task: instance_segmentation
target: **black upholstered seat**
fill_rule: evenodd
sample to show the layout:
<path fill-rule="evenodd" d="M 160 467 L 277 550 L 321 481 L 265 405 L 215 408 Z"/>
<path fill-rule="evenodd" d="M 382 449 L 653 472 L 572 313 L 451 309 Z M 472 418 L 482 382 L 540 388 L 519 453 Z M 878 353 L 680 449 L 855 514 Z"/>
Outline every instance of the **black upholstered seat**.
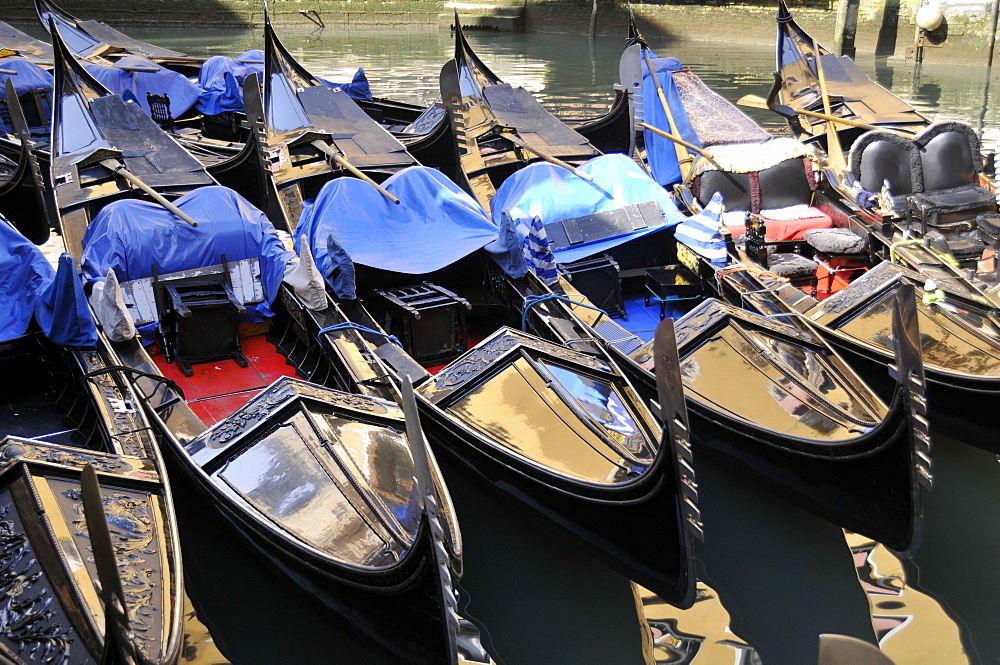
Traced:
<path fill-rule="evenodd" d="M 814 277 L 818 267 L 818 263 L 801 255 L 787 252 L 779 252 L 768 256 L 768 270 L 779 276 L 791 279 L 795 278 L 810 277 Z"/>
<path fill-rule="evenodd" d="M 867 251 L 867 242 L 865 238 L 854 233 L 848 229 L 833 228 L 829 229 L 819 229 L 806 231 L 804 235 L 807 243 L 817 252 L 830 255 L 845 255 L 862 254 Z"/>

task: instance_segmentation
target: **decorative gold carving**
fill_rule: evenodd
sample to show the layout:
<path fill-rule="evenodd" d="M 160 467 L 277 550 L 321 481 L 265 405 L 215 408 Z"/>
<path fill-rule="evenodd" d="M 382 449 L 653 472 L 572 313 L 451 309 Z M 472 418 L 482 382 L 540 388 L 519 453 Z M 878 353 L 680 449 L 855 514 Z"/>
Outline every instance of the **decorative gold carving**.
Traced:
<path fill-rule="evenodd" d="M 58 665 L 66 665 L 69 661 L 73 635 L 72 627 L 64 627 L 58 622 L 56 612 L 49 608 L 55 602 L 26 535 L 11 518 L 12 504 L 0 505 L 0 637 L 14 647 L 14 651 L 21 653 L 26 652 L 30 660 Z"/>
<path fill-rule="evenodd" d="M 35 461 L 56 464 L 77 469 L 81 469 L 88 464 L 93 465 L 98 472 L 124 474 L 132 470 L 132 466 L 116 457 L 110 456 L 94 451 L 83 451 L 8 438 L 0 446 L 0 469 L 20 461 Z"/>
<path fill-rule="evenodd" d="M 579 365 L 583 365 L 607 373 L 613 373 L 611 366 L 593 357 L 537 338 L 510 328 L 504 328 L 492 337 L 458 359 L 436 375 L 433 382 L 434 391 L 446 391 L 462 385 L 519 347 L 526 347 Z"/>
<path fill-rule="evenodd" d="M 87 379 L 96 389 L 99 401 L 106 403 L 108 408 L 102 410 L 110 435 L 120 446 L 124 454 L 139 457 L 149 457 L 150 453 L 143 444 L 137 432 L 147 432 L 147 425 L 138 408 L 131 391 L 126 391 L 119 388 L 111 374 L 104 373 L 92 376 Z M 80 360 L 83 370 L 87 373 L 108 367 L 98 351 L 79 351 L 75 353 Z M 146 446 L 152 442 L 147 440 Z"/>
<path fill-rule="evenodd" d="M 152 652 L 151 646 L 158 638 L 158 622 L 155 618 L 163 611 L 158 602 L 159 593 L 157 588 L 161 581 L 158 552 L 155 546 L 155 532 L 153 515 L 145 497 L 139 498 L 119 491 L 101 495 L 116 554 L 119 572 L 128 608 L 129 624 L 136 645 L 147 655 Z M 62 491 L 62 495 L 75 502 L 72 507 L 75 518 L 71 523 L 76 532 L 74 536 L 89 538 L 85 518 L 82 511 L 82 493 L 79 488 Z"/>

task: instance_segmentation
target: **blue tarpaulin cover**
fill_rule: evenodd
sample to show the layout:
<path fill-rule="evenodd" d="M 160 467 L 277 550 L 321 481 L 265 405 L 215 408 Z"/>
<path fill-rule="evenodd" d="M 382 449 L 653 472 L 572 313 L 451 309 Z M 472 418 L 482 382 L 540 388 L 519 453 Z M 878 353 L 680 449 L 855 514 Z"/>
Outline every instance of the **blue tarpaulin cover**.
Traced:
<path fill-rule="evenodd" d="M 178 118 L 196 104 L 203 93 L 202 89 L 179 73 L 166 69 L 147 59 L 137 56 L 128 56 L 119 60 L 112 66 L 83 63 L 88 72 L 113 93 L 118 94 L 127 99 L 134 99 L 146 113 L 151 114 L 146 93 L 161 95 L 168 94 L 170 102 L 170 114 L 172 118 Z M 156 72 L 129 71 L 120 67 L 157 68 Z"/>
<path fill-rule="evenodd" d="M 0 69 L 16 71 L 18 75 L 0 74 L 0 93 L 6 89 L 6 82 L 8 78 L 12 80 L 17 95 L 19 96 L 36 89 L 52 88 L 54 83 L 52 75 L 36 64 L 22 58 L 8 58 L 0 60 Z"/>
<path fill-rule="evenodd" d="M 343 177 L 330 181 L 323 187 L 312 206 L 304 212 L 294 236 L 306 235 L 318 269 L 326 278 L 333 268 L 327 249 L 327 239 L 332 232 L 355 263 L 400 273 L 423 274 L 440 269 L 468 255 L 497 238 L 497 229 L 476 201 L 438 171 L 415 165 L 393 175 L 381 185 L 401 200 L 399 205 L 393 204 L 368 184 L 356 178 Z"/>
<path fill-rule="evenodd" d="M 88 282 L 102 280 L 109 269 L 114 269 L 120 283 L 150 277 L 154 261 L 161 275 L 220 264 L 222 253 L 231 262 L 258 257 L 265 298 L 263 303 L 247 306 L 247 320 L 259 320 L 272 314 L 270 306 L 277 294 L 287 262 L 295 255 L 285 249 L 273 226 L 263 213 L 234 191 L 220 186 L 201 187 L 173 202 L 198 223 L 198 227 L 191 226 L 157 204 L 130 199 L 112 202 L 103 208 L 86 230 L 81 261 L 84 277 Z"/>
<path fill-rule="evenodd" d="M 198 102 L 198 110 L 206 114 L 213 115 L 225 112 L 242 112 L 244 108 L 242 93 L 242 87 L 247 76 L 255 72 L 262 81 L 264 69 L 263 63 L 264 53 L 260 50 L 250 50 L 233 59 L 223 56 L 212 56 L 200 67 L 197 85 L 204 91 Z M 350 83 L 336 83 L 320 78 L 321 82 L 335 90 L 341 90 L 353 99 L 371 101 L 372 97 L 368 81 L 363 68 L 359 68 Z"/>
<path fill-rule="evenodd" d="M 62 345 L 88 347 L 96 345 L 97 332 L 69 254 L 61 257 L 58 278 L 39 249 L 4 221 L 0 220 L 0 310 L 5 314 L 0 319 L 0 342 L 22 336 L 26 332 L 33 316 L 37 319 L 44 332 L 55 342 Z"/>
<path fill-rule="evenodd" d="M 642 63 L 643 79 L 643 97 L 644 119 L 646 123 L 672 133 L 697 146 L 702 147 L 699 139 L 689 123 L 686 112 L 678 94 L 671 72 L 682 69 L 681 62 L 674 58 L 657 58 L 649 51 L 657 77 L 661 84 L 674 121 L 673 126 L 669 122 L 658 95 L 657 89 L 644 58 Z M 659 184 L 666 186 L 680 181 L 682 177 L 678 163 L 675 143 L 648 130 L 644 130 L 644 137 L 647 153 L 647 159 L 654 177 Z"/>
<path fill-rule="evenodd" d="M 51 89 L 53 85 L 53 77 L 39 66 L 23 58 L 8 58 L 0 60 L 0 69 L 19 72 L 15 75 L 0 74 L 0 105 L 5 105 L 4 97 L 6 88 L 6 82 L 9 78 L 14 85 L 15 93 L 19 96 L 36 89 Z M 0 130 L 12 132 L 13 127 L 7 127 L 4 120 L 0 116 Z M 45 119 L 50 122 L 50 117 Z"/>
<path fill-rule="evenodd" d="M 588 161 L 578 168 L 594 177 L 594 182 L 589 182 L 567 170 L 545 162 L 536 162 L 510 176 L 497 191 L 491 205 L 494 222 L 501 229 L 504 225 L 503 216 L 508 215 L 523 240 L 532 219 L 536 217 L 544 224 L 616 209 L 628 205 L 654 201 L 659 204 L 666 218 L 666 226 L 676 225 L 684 218 L 666 191 L 652 180 L 637 164 L 623 154 L 614 153 L 598 157 Z M 664 227 L 650 228 L 607 240 L 561 250 L 555 253 L 558 262 L 567 263 L 585 258 Z"/>
<path fill-rule="evenodd" d="M 54 342 L 60 345 L 74 347 L 94 347 L 98 339 L 96 325 L 90 310 L 71 255 L 64 253 L 60 257 L 55 277 L 48 289 L 41 294 L 35 308 L 35 317 L 45 335 Z"/>
<path fill-rule="evenodd" d="M 198 108 L 202 113 L 213 115 L 228 111 L 241 113 L 244 109 L 242 94 L 242 86 L 247 76 L 255 72 L 259 78 L 263 78 L 264 54 L 262 50 L 250 50 L 233 59 L 223 56 L 214 56 L 205 61 L 199 71 L 198 84 L 204 92 L 198 103 Z"/>
<path fill-rule="evenodd" d="M 321 78 L 319 80 L 336 91 L 343 91 L 350 97 L 355 100 L 370 101 L 373 99 L 369 83 L 363 68 L 359 68 L 355 73 L 350 83 L 337 83 Z"/>

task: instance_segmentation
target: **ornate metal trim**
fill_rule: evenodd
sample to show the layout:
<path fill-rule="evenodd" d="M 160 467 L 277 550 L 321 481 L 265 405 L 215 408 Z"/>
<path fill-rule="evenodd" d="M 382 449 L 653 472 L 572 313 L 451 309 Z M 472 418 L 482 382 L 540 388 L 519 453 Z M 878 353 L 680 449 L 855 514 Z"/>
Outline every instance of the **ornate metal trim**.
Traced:
<path fill-rule="evenodd" d="M 336 408 L 358 411 L 374 415 L 402 418 L 402 413 L 397 404 L 372 397 L 346 393 L 289 377 L 283 377 L 275 382 L 252 400 L 243 408 L 221 421 L 191 442 L 208 439 L 212 443 L 211 448 L 219 448 L 221 444 L 227 444 L 259 424 L 268 420 L 278 410 L 298 398 L 314 400 Z"/>
<path fill-rule="evenodd" d="M 159 564 L 159 551 L 155 548 L 156 534 L 153 508 L 149 504 L 148 495 L 136 495 L 117 490 L 109 494 L 102 492 L 102 499 L 114 546 L 129 616 L 129 624 L 134 642 L 139 649 L 148 656 L 152 654 L 159 639 L 159 626 L 162 622 L 162 593 Z M 71 514 L 67 519 L 73 531 L 74 540 L 89 542 L 89 534 L 82 508 L 82 492 L 78 487 L 61 491 L 63 496 L 73 502 L 69 507 Z M 93 551 L 90 545 L 79 542 L 89 553 Z M 91 554 L 87 561 L 95 562 Z"/>
<path fill-rule="evenodd" d="M 0 638 L 12 646 L 17 653 L 27 652 L 31 660 L 58 665 L 68 665 L 75 639 L 72 626 L 62 627 L 60 613 L 53 608 L 58 606 L 26 534 L 16 520 L 16 512 L 10 502 L 0 504 Z M 5 491 L 3 499 L 10 501 L 10 497 Z"/>
<path fill-rule="evenodd" d="M 609 374 L 615 373 L 610 365 L 591 356 L 540 339 L 505 326 L 476 347 L 465 354 L 438 373 L 420 392 L 430 399 L 434 399 L 443 393 L 464 385 L 508 355 L 512 355 L 520 348 L 528 348 L 564 360 Z"/>
<path fill-rule="evenodd" d="M 724 323 L 725 319 L 732 318 L 756 327 L 765 329 L 783 336 L 814 344 L 819 343 L 812 335 L 800 329 L 736 307 L 714 299 L 708 299 L 696 307 L 676 322 L 675 333 L 679 352 L 684 356 L 684 347 L 692 343 L 710 329 Z"/>
<path fill-rule="evenodd" d="M 0 472 L 18 462 L 31 462 L 49 464 L 79 470 L 88 464 L 93 465 L 97 471 L 106 474 L 125 477 L 140 478 L 158 482 L 158 474 L 150 461 L 138 458 L 126 458 L 101 452 L 62 446 L 34 440 L 9 436 L 0 441 Z"/>

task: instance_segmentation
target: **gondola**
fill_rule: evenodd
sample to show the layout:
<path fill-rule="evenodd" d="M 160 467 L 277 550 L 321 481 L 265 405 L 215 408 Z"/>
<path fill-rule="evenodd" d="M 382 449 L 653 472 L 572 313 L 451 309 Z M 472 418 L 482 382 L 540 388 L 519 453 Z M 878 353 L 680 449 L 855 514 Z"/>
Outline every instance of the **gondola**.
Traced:
<path fill-rule="evenodd" d="M 954 121 L 932 123 L 890 92 L 867 78 L 850 58 L 837 58 L 817 43 L 795 23 L 783 1 L 778 12 L 777 73 L 766 105 L 785 114 L 799 139 L 820 141 L 830 156 L 829 186 L 820 190 L 816 207 L 849 221 L 856 232 L 873 235 L 873 249 L 886 258 L 898 255 L 900 262 L 920 272 L 934 272 L 933 279 L 970 282 L 983 291 L 996 283 L 999 274 L 995 258 L 1000 239 L 1000 220 L 991 177 L 983 173 L 984 164 L 979 137 L 971 127 Z M 803 127 L 796 112 L 810 113 Z M 839 158 L 840 150 L 849 151 L 846 161 Z"/>
<path fill-rule="evenodd" d="M 267 218 L 233 191 L 217 186 L 194 158 L 184 153 L 142 112 L 105 91 L 74 61 L 57 35 L 54 161 L 62 230 L 81 265 L 101 326 L 112 331 L 120 362 L 136 374 L 137 401 L 151 421 L 175 476 L 181 477 L 208 510 L 215 511 L 294 588 L 300 589 L 348 623 L 367 644 L 395 662 L 430 663 L 455 662 L 458 647 L 453 576 L 460 571 L 461 541 L 449 497 L 431 455 L 422 464 L 412 418 L 391 383 L 380 398 L 340 392 L 319 348 L 330 341 L 316 332 L 318 323 L 336 316 L 321 288 L 315 288 L 307 259 L 294 263 Z M 372 355 L 369 371 L 386 373 Z"/>
<path fill-rule="evenodd" d="M 454 144 L 454 160 L 451 167 L 442 170 L 477 199 L 488 213 L 495 189 L 512 173 L 532 161 L 540 159 L 557 162 L 571 168 L 601 154 L 587 139 L 551 115 L 524 88 L 514 88 L 502 82 L 472 51 L 456 18 L 456 38 L 455 57 L 441 68 L 440 82 L 443 104 L 447 110 Z"/>
<path fill-rule="evenodd" d="M 952 431 L 970 443 L 996 450 L 995 438 L 987 436 L 989 406 L 1000 397 L 1000 321 L 994 301 L 963 274 L 936 256 L 921 242 L 898 244 L 890 228 L 887 239 L 878 240 L 878 231 L 855 216 L 849 218 L 815 174 L 823 164 L 823 155 L 812 155 L 783 140 L 758 139 L 746 145 L 704 145 L 713 158 L 698 157 L 678 189 L 678 198 L 691 213 L 699 213 L 719 191 L 728 212 L 721 217 L 729 234 L 722 231 L 718 216 L 688 237 L 688 244 L 679 245 L 678 259 L 699 276 L 706 288 L 739 306 L 770 316 L 808 319 L 817 332 L 838 349 L 873 389 L 891 389 L 883 370 L 893 359 L 888 313 L 894 289 L 909 282 L 924 293 L 916 300 L 931 422 L 956 426 Z M 751 121 L 734 106 L 716 95 L 711 103 L 716 112 L 710 121 L 723 126 L 743 125 Z M 883 259 L 898 261 L 908 254 L 910 266 L 885 265 Z M 827 316 L 826 301 L 837 307 L 837 317 Z M 689 114 L 682 105 L 672 110 L 676 118 Z M 708 119 L 695 119 L 694 124 L 700 128 Z M 716 251 L 714 262 L 707 255 Z M 879 241 L 886 251 L 880 254 Z"/>
<path fill-rule="evenodd" d="M 265 67 L 262 93 L 258 90 L 256 77 L 249 77 L 245 83 L 244 100 L 257 150 L 273 177 L 244 177 L 260 190 L 252 200 L 282 227 L 293 231 L 302 212 L 302 202 L 314 198 L 324 183 L 336 176 L 348 174 L 378 182 L 417 162 L 403 145 L 370 117 L 342 91 L 335 91 L 324 85 L 297 63 L 280 42 L 269 21 L 265 16 Z"/>
<path fill-rule="evenodd" d="M 0 21 L 0 57 L 19 56 L 41 65 L 52 65 L 53 57 L 51 47 L 43 41 L 36 39 L 12 26 L 7 23 Z"/>
<path fill-rule="evenodd" d="M 35 0 L 34 5 L 36 13 L 42 26 L 52 34 L 50 26 L 53 22 L 68 42 L 69 49 L 79 57 L 99 56 L 112 59 L 132 55 L 152 60 L 188 75 L 196 75 L 202 59 L 190 57 L 182 53 L 143 42 L 135 39 L 102 22 L 91 20 L 80 20 L 48 0 Z"/>
<path fill-rule="evenodd" d="M 825 144 L 828 123 L 815 115 L 832 115 L 841 120 L 877 127 L 897 130 L 912 135 L 929 126 L 931 121 L 911 106 L 872 80 L 849 57 L 839 57 L 821 45 L 795 22 L 784 0 L 779 0 L 777 19 L 777 40 L 775 81 L 765 105 L 785 116 L 794 135 L 801 140 L 816 138 Z M 867 128 L 843 123 L 835 123 L 841 147 L 846 150 Z M 800 114 L 801 110 L 811 115 Z"/>
<path fill-rule="evenodd" d="M 156 440 L 117 354 L 93 324 L 71 258 L 64 254 L 55 273 L 40 251 L 0 218 L 0 291 L 6 315 L 0 327 L 0 367 L 5 378 L 0 394 L 0 540 L 2 547 L 0 658 L 6 663 L 58 662 L 62 663 L 137 662 L 171 665 L 178 662 L 183 644 L 183 589 L 180 551 L 171 495 Z"/>
<path fill-rule="evenodd" d="M 33 149 L 34 144 L 12 82 L 8 79 L 6 87 L 6 105 L 16 138 L 6 140 L 0 139 L 0 156 L 4 160 L 0 167 L 0 213 L 17 228 L 19 232 L 36 244 L 42 244 L 50 238 L 54 203 L 38 158 Z"/>

